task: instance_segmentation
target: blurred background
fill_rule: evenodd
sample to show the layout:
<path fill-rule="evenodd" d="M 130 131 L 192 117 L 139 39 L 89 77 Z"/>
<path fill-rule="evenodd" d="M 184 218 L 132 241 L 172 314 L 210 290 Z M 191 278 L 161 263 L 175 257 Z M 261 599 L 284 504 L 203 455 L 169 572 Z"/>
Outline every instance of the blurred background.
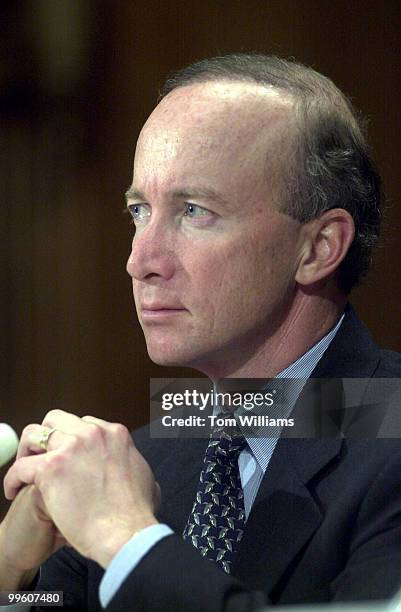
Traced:
<path fill-rule="evenodd" d="M 91 414 L 135 428 L 148 420 L 149 377 L 195 376 L 190 370 L 160 368 L 150 362 L 134 311 L 130 280 L 125 270 L 133 229 L 123 212 L 123 194 L 130 184 L 134 146 L 141 126 L 154 106 L 160 86 L 170 72 L 196 59 L 233 51 L 267 52 L 298 59 L 332 78 L 370 120 L 370 138 L 384 180 L 388 203 L 385 233 L 369 278 L 353 294 L 352 301 L 380 344 L 400 351 L 401 327 L 399 266 L 401 259 L 400 150 L 400 6 L 398 0 L 140 0 L 46 0 L 14 1 L 2 0 L 0 14 L 0 94 L 1 280 L 0 421 L 9 422 L 19 433 L 27 422 L 40 422 L 47 411 L 55 406 L 81 415 Z M 0 500 L 0 519 L 6 504 Z"/>

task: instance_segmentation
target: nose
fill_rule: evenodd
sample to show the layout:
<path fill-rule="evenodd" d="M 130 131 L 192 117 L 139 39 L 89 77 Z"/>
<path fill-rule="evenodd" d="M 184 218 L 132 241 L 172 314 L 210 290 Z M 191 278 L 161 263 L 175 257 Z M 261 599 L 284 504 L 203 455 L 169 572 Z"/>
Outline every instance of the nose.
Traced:
<path fill-rule="evenodd" d="M 173 249 L 173 238 L 169 233 L 165 226 L 159 221 L 155 220 L 149 222 L 145 227 L 137 230 L 132 242 L 131 252 L 128 259 L 127 266 L 127 272 L 133 278 L 140 281 L 156 279 L 167 280 L 174 275 L 175 267 L 175 257 Z"/>

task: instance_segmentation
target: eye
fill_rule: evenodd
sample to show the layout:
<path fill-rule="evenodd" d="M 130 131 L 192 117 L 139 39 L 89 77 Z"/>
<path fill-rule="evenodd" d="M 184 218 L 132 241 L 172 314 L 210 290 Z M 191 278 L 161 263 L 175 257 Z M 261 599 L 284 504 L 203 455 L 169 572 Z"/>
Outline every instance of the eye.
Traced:
<path fill-rule="evenodd" d="M 145 220 L 146 218 L 150 217 L 151 212 L 149 206 L 146 204 L 131 204 L 127 206 L 132 218 L 133 223 L 138 223 Z"/>
<path fill-rule="evenodd" d="M 197 205 L 189 203 L 186 203 L 186 209 L 184 213 L 184 216 L 186 216 L 190 218 L 194 218 L 194 219 L 212 215 L 211 211 L 207 209 Z"/>

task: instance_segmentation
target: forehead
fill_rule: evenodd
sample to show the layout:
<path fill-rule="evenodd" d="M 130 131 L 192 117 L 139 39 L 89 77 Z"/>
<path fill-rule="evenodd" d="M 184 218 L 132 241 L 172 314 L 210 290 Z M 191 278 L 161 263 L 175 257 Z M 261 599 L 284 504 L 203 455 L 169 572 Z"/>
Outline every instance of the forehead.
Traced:
<path fill-rule="evenodd" d="M 286 155 L 293 122 L 292 100 L 274 89 L 254 84 L 235 82 L 211 82 L 195 84 L 175 89 L 163 99 L 150 116 L 139 136 L 135 159 L 135 172 L 142 174 L 156 169 L 160 180 L 163 173 L 170 178 L 179 171 L 183 176 L 175 177 L 183 180 L 189 175 L 207 170 L 211 180 L 214 173 L 218 179 L 224 172 L 226 181 L 230 172 L 241 170 L 242 175 L 252 173 L 258 168 L 262 171 L 270 164 L 272 172 L 276 170 L 278 158 Z"/>
<path fill-rule="evenodd" d="M 211 138 L 237 139 L 248 136 L 254 136 L 262 130 L 271 131 L 277 122 L 290 119 L 292 104 L 291 98 L 273 88 L 251 83 L 231 82 L 210 82 L 206 83 L 198 83 L 175 89 L 163 99 L 150 116 L 141 133 L 140 141 L 153 136 L 159 131 L 182 137 L 189 128 L 193 136 L 206 142 Z"/>

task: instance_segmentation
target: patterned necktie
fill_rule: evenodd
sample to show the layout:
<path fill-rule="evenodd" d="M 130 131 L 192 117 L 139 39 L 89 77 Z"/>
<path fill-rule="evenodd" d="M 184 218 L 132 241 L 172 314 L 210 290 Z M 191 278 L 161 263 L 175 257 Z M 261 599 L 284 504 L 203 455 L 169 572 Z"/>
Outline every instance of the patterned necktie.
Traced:
<path fill-rule="evenodd" d="M 230 573 L 230 567 L 238 544 L 242 537 L 245 521 L 245 514 L 243 496 L 238 466 L 238 456 L 246 444 L 246 440 L 238 428 L 219 427 L 213 431 L 206 451 L 195 501 L 183 534 L 184 539 L 188 540 L 201 552 L 202 556 L 217 563 L 226 573 Z"/>

